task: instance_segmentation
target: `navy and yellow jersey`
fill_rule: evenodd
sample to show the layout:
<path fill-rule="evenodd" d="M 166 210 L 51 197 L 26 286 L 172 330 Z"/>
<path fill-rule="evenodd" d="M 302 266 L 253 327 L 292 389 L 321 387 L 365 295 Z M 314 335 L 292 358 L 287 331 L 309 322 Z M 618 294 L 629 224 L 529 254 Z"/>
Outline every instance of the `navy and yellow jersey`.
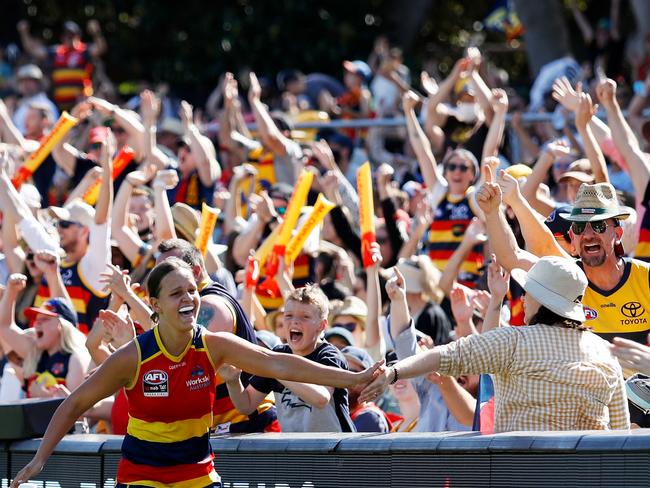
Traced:
<path fill-rule="evenodd" d="M 472 195 L 474 190 L 471 186 L 464 195 L 454 199 L 448 192 L 435 210 L 434 219 L 429 230 L 426 246 L 427 252 L 433 263 L 440 270 L 444 270 L 451 257 L 460 244 L 467 228 L 473 219 L 478 213 Z M 484 253 L 482 244 L 477 244 L 467 256 L 461 266 L 458 277 L 458 282 L 471 288 L 475 287 L 480 275 L 480 270 L 484 264 Z"/>
<path fill-rule="evenodd" d="M 34 374 L 27 378 L 25 387 L 28 394 L 30 385 L 34 382 L 41 383 L 46 387 L 52 387 L 58 384 L 65 385 L 69 369 L 69 361 L 72 354 L 59 351 L 51 355 L 47 351 L 43 351 L 39 360 Z"/>
<path fill-rule="evenodd" d="M 220 480 L 213 464 L 214 457 L 209 440 L 209 434 L 212 423 L 216 370 L 206 346 L 203 327 L 195 327 L 193 336 L 182 353 L 175 357 L 164 348 L 157 326 L 137 337 L 135 341 L 138 351 L 138 369 L 131 383 L 125 387 L 128 404 L 129 421 L 122 446 L 122 458 L 118 467 L 117 482 L 128 485 L 143 485 L 157 488 L 168 487 L 204 487 Z"/>
<path fill-rule="evenodd" d="M 90 287 L 84 278 L 81 272 L 79 263 L 62 262 L 61 267 L 61 274 L 64 285 L 72 301 L 73 307 L 77 314 L 78 322 L 78 329 L 82 332 L 87 335 L 100 311 L 108 307 L 109 294 L 99 294 Z M 49 289 L 44 278 L 37 293 L 34 303 L 34 307 L 40 307 L 46 301 L 51 298 Z"/>
<path fill-rule="evenodd" d="M 213 412 L 214 414 L 213 427 L 218 433 L 237 432 L 263 432 L 268 425 L 274 422 L 276 418 L 272 399 L 265 399 L 258 407 L 256 411 L 250 416 L 239 413 L 231 401 L 225 382 L 217 374 L 216 393 Z M 256 334 L 251 323 L 240 304 L 227 290 L 224 286 L 217 282 L 201 283 L 199 292 L 201 297 L 209 296 L 217 296 L 226 304 L 233 316 L 234 326 L 232 333 L 249 342 L 257 344 Z M 242 371 L 241 380 L 244 387 L 249 384 L 250 375 Z"/>
<path fill-rule="evenodd" d="M 183 177 L 177 169 L 179 180 L 179 184 L 175 187 L 167 191 L 167 194 L 170 204 L 177 203 L 184 203 L 200 211 L 202 207 L 202 201 L 211 205 L 213 200 L 214 184 L 210 186 L 205 186 L 201 181 L 198 171 L 194 170 L 189 176 Z"/>
<path fill-rule="evenodd" d="M 639 237 L 637 245 L 634 251 L 634 258 L 647 262 L 650 262 L 650 182 L 647 187 L 641 204 L 645 210 L 641 223 L 639 231 Z"/>
<path fill-rule="evenodd" d="M 583 303 L 587 320 L 586 325 L 592 328 L 593 332 L 606 339 L 611 341 L 613 337 L 619 336 L 645 344 L 650 330 L 650 264 L 634 259 L 623 258 L 625 266 L 623 275 L 617 286 L 608 291 L 602 290 L 590 282 L 583 298 Z"/>

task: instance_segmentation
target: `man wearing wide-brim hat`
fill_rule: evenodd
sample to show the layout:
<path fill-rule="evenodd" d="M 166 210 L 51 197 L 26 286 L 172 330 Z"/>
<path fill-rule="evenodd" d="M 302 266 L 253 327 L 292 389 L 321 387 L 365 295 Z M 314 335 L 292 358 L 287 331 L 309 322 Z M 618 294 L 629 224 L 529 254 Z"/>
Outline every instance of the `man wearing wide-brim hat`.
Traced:
<path fill-rule="evenodd" d="M 586 325 L 599 335 L 609 340 L 619 335 L 645 344 L 650 326 L 650 290 L 649 286 L 650 264 L 623 256 L 625 252 L 621 243 L 623 232 L 620 221 L 629 217 L 630 210 L 620 206 L 614 189 L 610 183 L 582 184 L 577 193 L 575 204 L 569 213 L 562 213 L 561 217 L 571 222 L 569 236 L 579 258 L 578 262 L 588 278 L 588 286 L 582 301 L 587 319 Z M 542 256 L 551 255 L 569 257 L 560 247 L 547 227 L 535 218 L 527 203 L 519 193 L 509 197 L 513 202 L 512 206 L 521 224 L 521 228 L 528 247 L 528 252 L 519 249 L 513 239 L 503 238 L 512 233 L 498 213 L 498 205 L 501 201 L 501 188 L 495 183 L 489 182 L 482 186 L 477 199 L 481 207 L 486 213 L 486 222 L 490 241 L 501 264 L 508 269 L 517 268 L 529 269 Z"/>

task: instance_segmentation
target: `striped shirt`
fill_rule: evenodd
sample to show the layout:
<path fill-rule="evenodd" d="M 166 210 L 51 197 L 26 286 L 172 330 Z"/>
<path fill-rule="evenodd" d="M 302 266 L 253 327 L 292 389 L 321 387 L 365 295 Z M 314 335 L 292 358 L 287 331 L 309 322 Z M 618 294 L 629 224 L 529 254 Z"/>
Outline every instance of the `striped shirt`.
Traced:
<path fill-rule="evenodd" d="M 608 343 L 591 332 L 556 326 L 538 325 L 522 327 L 506 327 L 478 335 L 472 335 L 438 348 L 440 355 L 440 374 L 453 375 L 488 373 L 493 375 L 495 394 L 495 432 L 526 430 L 593 430 L 628 429 L 630 425 L 624 381 L 620 365 L 610 353 Z"/>

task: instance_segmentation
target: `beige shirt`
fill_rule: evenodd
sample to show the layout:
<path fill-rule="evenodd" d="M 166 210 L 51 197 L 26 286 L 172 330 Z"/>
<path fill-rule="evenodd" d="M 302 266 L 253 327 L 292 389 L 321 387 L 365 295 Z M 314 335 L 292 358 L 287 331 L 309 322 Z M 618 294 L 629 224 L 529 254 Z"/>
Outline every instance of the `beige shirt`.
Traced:
<path fill-rule="evenodd" d="M 495 391 L 495 432 L 523 430 L 587 430 L 628 429 L 630 424 L 624 380 L 619 362 L 610 354 L 609 343 L 590 332 L 557 326 L 534 325 L 521 327 L 506 327 L 478 335 L 469 336 L 439 348 L 441 358 L 440 373 L 453 376 L 484 373 L 492 374 Z"/>

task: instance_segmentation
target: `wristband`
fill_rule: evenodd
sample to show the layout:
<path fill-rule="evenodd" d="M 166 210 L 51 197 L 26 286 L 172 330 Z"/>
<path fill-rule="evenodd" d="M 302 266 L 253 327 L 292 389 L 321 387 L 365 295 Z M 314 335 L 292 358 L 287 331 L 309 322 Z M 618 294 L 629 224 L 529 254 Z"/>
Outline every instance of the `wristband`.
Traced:
<path fill-rule="evenodd" d="M 392 380 L 389 384 L 391 385 L 396 383 L 397 382 L 399 378 L 398 370 L 394 365 L 392 368 L 394 372 L 394 376 Z"/>

